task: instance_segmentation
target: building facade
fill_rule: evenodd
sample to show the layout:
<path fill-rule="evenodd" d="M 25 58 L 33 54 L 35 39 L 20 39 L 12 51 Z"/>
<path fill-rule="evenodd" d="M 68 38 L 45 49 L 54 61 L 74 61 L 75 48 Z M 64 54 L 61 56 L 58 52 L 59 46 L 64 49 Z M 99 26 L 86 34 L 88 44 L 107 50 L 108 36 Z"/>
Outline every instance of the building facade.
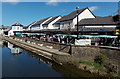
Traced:
<path fill-rule="evenodd" d="M 47 17 L 49 18 L 42 19 L 38 21 L 37 21 L 28 27 L 29 28 L 31 29 L 29 30 L 42 30 L 43 28 L 43 24 L 52 18 L 53 17 Z"/>
<path fill-rule="evenodd" d="M 59 27 L 60 26 L 55 27 L 53 24 L 59 20 L 60 18 L 61 20 L 61 16 L 55 16 L 57 17 L 53 17 L 49 20 L 43 24 L 43 29 L 58 29 Z"/>
<path fill-rule="evenodd" d="M 19 23 L 15 23 L 14 25 L 13 23 L 11 30 L 8 31 L 8 36 L 12 36 L 16 34 L 14 33 L 18 31 L 23 31 L 24 29 L 23 30 L 23 25 Z"/>
<path fill-rule="evenodd" d="M 76 27 L 75 26 L 77 23 L 77 11 L 74 11 L 69 14 L 64 16 L 58 21 L 54 24 L 54 26 L 58 26 L 59 24 L 61 30 L 62 29 L 75 29 Z M 90 8 L 84 8 L 79 10 L 78 11 L 78 21 L 79 21 L 86 18 L 95 18 L 94 14 L 88 9 Z"/>
<path fill-rule="evenodd" d="M 91 18 L 83 19 L 80 21 L 79 22 L 79 31 L 83 32 L 85 35 L 85 33 L 90 34 L 96 34 L 111 35 L 115 35 L 116 28 L 118 25 L 114 20 L 113 16 L 110 16 L 106 17 L 101 17 Z"/>
<path fill-rule="evenodd" d="M 7 35 L 9 33 L 7 33 L 11 28 L 12 27 L 2 25 L 1 27 L 0 25 L 0 35 Z"/>

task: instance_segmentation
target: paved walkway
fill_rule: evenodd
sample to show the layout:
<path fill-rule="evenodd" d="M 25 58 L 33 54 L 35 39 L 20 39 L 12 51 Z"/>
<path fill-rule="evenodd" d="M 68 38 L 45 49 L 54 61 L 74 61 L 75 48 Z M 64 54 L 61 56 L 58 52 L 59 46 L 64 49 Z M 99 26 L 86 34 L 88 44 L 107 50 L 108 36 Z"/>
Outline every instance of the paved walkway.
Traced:
<path fill-rule="evenodd" d="M 101 48 L 112 49 L 116 50 L 120 50 L 120 47 L 116 47 L 106 46 L 98 46 Z"/>
<path fill-rule="evenodd" d="M 47 48 L 47 47 L 39 46 L 38 44 L 31 44 L 31 43 L 27 43 L 28 42 L 20 41 L 20 40 L 15 40 L 16 39 L 8 38 L 8 37 L 4 37 L 7 40 L 11 42 L 14 44 L 15 43 L 16 44 L 16 43 L 19 43 L 19 44 L 17 44 L 18 46 L 24 46 L 24 48 L 27 46 L 28 48 L 31 48 L 35 50 L 36 49 L 37 51 L 43 52 L 43 51 L 46 52 L 47 54 L 56 54 L 56 55 L 71 55 L 67 53 L 61 52 L 55 49 Z M 29 47 L 28 46 L 29 46 Z"/>

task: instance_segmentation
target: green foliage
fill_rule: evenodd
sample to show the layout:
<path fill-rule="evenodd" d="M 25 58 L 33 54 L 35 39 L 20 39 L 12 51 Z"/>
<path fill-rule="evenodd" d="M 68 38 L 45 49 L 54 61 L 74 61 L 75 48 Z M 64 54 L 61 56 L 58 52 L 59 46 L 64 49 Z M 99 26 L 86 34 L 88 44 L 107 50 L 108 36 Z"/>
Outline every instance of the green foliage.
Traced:
<path fill-rule="evenodd" d="M 106 60 L 106 56 L 104 54 L 100 54 L 96 56 L 94 60 L 95 63 L 99 63 L 97 64 L 103 65 L 104 61 Z"/>
<path fill-rule="evenodd" d="M 120 78 L 120 72 L 116 74 L 113 74 L 114 77 L 116 77 Z"/>
<path fill-rule="evenodd" d="M 100 64 L 93 62 L 83 61 L 78 62 L 81 64 L 83 64 L 87 66 L 92 66 L 96 69 L 103 70 L 103 66 L 100 65 Z"/>

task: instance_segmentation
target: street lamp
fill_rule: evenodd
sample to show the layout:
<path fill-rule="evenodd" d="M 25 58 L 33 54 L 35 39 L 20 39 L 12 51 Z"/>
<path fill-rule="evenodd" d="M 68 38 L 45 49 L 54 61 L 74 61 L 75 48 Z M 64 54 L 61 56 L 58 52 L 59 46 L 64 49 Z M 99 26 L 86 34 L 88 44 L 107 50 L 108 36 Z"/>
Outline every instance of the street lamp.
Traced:
<path fill-rule="evenodd" d="M 76 7 L 77 12 L 76 16 L 77 14 L 77 40 L 79 37 L 78 38 L 79 34 L 79 24 L 78 26 L 79 17 L 78 19 L 79 11 L 78 13 L 79 7 Z"/>

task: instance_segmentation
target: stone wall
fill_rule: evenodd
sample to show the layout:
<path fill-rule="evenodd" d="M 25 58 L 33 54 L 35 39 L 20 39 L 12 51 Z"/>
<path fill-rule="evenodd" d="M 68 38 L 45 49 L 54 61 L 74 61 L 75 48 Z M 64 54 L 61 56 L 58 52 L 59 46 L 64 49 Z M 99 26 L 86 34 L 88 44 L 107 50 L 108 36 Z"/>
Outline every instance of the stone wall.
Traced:
<path fill-rule="evenodd" d="M 65 57 L 67 56 L 53 56 L 54 60 L 61 62 L 65 62 L 70 63 L 68 62 L 78 63 L 80 61 L 89 61 L 94 62 L 94 60 L 95 56 L 96 56 L 101 53 L 105 55 L 107 58 L 106 63 L 110 63 L 118 66 L 119 70 L 120 68 L 120 60 L 119 62 L 120 58 L 120 50 L 116 50 L 110 49 L 102 48 L 95 46 L 74 46 L 74 45 L 70 47 L 69 45 L 61 44 L 57 43 L 45 42 L 39 40 L 27 39 L 27 41 L 35 42 L 37 44 L 43 44 L 43 46 L 48 47 L 46 46 L 51 46 L 53 50 L 54 49 L 55 49 L 59 50 L 63 48 L 65 49 L 61 50 L 63 52 L 67 53 L 71 53 L 71 56 Z M 24 40 L 27 38 L 21 38 Z"/>

